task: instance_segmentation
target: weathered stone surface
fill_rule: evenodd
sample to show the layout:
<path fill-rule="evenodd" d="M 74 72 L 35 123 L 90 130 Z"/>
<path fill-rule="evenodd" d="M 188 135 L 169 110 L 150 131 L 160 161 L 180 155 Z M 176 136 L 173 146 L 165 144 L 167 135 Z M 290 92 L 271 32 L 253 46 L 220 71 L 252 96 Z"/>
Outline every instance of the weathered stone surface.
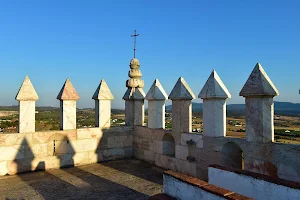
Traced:
<path fill-rule="evenodd" d="M 176 159 L 176 167 L 177 171 L 196 177 L 196 165 L 197 164 L 193 163 L 179 159 Z"/>
<path fill-rule="evenodd" d="M 126 126 L 133 126 L 134 124 L 134 101 L 129 100 L 125 100 L 125 122 Z"/>
<path fill-rule="evenodd" d="M 103 134 L 103 132 L 101 128 L 97 128 L 97 127 L 95 128 L 85 128 L 77 129 L 77 139 L 84 139 L 99 138 L 97 139 L 102 138 Z"/>
<path fill-rule="evenodd" d="M 32 140 L 34 144 L 47 143 L 50 141 L 57 140 L 76 140 L 77 138 L 77 131 L 75 130 L 57 130 L 53 131 L 37 132 L 36 132 L 32 134 Z M 30 143 L 28 139 L 26 140 L 29 144 Z"/>
<path fill-rule="evenodd" d="M 144 124 L 145 110 L 144 105 L 144 101 L 142 100 L 140 101 L 134 101 L 134 125 L 137 126 L 143 126 Z"/>
<path fill-rule="evenodd" d="M 133 143 L 133 136 L 131 135 L 127 135 L 129 136 L 114 136 L 108 137 L 107 142 L 108 140 L 108 148 L 116 148 L 131 147 Z"/>
<path fill-rule="evenodd" d="M 14 133 L 8 133 L 4 134 L 0 134 L 0 146 L 20 145 L 24 142 L 24 139 L 26 139 L 26 142 L 31 145 L 32 143 L 32 133 L 22 133 L 18 134 Z"/>
<path fill-rule="evenodd" d="M 128 88 L 123 98 L 125 101 L 125 122 L 127 126 L 131 126 L 136 125 L 143 126 L 144 124 L 144 104 L 145 94 L 142 88 Z"/>
<path fill-rule="evenodd" d="M 189 148 L 188 146 L 176 145 L 175 148 L 175 157 L 176 159 L 187 160 L 187 158 L 189 155 Z"/>
<path fill-rule="evenodd" d="M 139 68 L 140 68 L 140 63 L 138 59 L 137 58 L 133 58 L 130 62 L 130 71 L 128 72 L 128 76 L 131 78 L 126 81 L 126 87 L 131 88 L 143 88 L 144 86 L 144 82 L 142 79 L 141 81 L 142 73 Z"/>
<path fill-rule="evenodd" d="M 248 98 L 250 97 L 246 98 L 246 137 L 247 141 L 252 142 L 261 142 L 265 143 L 268 142 L 272 142 L 274 139 L 274 105 L 273 98 Z"/>
<path fill-rule="evenodd" d="M 162 86 L 158 79 L 155 79 L 155 80 L 148 92 L 146 96 L 146 99 L 149 100 L 164 100 L 168 99 L 168 96 Z"/>
<path fill-rule="evenodd" d="M 264 70 L 260 63 L 257 63 L 247 81 L 242 89 L 240 93 L 240 97 L 241 96 L 247 97 L 268 96 L 272 97 L 280 95 L 277 89 L 272 82 Z"/>
<path fill-rule="evenodd" d="M 144 100 L 145 98 L 145 93 L 142 88 L 128 88 L 125 93 L 123 97 L 123 100 Z"/>
<path fill-rule="evenodd" d="M 180 77 L 176 83 L 169 96 L 169 99 L 174 100 L 190 100 L 195 99 L 195 96 L 191 89 L 184 79 L 185 78 Z"/>
<path fill-rule="evenodd" d="M 105 128 L 109 128 L 111 124 L 111 100 L 95 100 L 95 126 L 98 127 Z"/>
<path fill-rule="evenodd" d="M 63 130 L 69 130 L 76 129 L 76 100 L 61 100 L 60 103 L 60 129 Z"/>
<path fill-rule="evenodd" d="M 143 160 L 152 164 L 155 163 L 155 153 L 152 151 L 144 150 L 144 159 Z"/>
<path fill-rule="evenodd" d="M 26 133 L 35 132 L 35 101 L 23 101 L 23 100 L 19 102 L 19 123 L 18 132 L 21 133 Z"/>
<path fill-rule="evenodd" d="M 226 100 L 224 99 L 204 99 L 203 102 L 203 124 L 204 134 L 205 136 L 214 137 L 224 137 L 226 134 Z"/>
<path fill-rule="evenodd" d="M 144 160 L 144 150 L 141 148 L 137 148 L 135 146 L 133 151 L 134 151 L 133 155 L 134 153 L 134 157 L 140 160 Z"/>
<path fill-rule="evenodd" d="M 70 80 L 71 79 L 66 79 L 66 80 L 57 97 L 57 99 L 62 100 L 78 100 L 80 98 L 78 94 L 72 84 Z"/>
<path fill-rule="evenodd" d="M 213 70 L 213 71 L 200 92 L 198 96 L 199 98 L 204 99 L 224 99 L 231 98 L 231 95 L 226 87 L 220 78 L 215 70 Z"/>
<path fill-rule="evenodd" d="M 175 138 L 175 141 L 178 141 L 180 144 L 180 139 L 181 133 L 188 133 L 192 131 L 192 104 L 190 100 L 173 100 L 172 103 L 172 131 Z"/>
<path fill-rule="evenodd" d="M 20 101 L 19 102 L 19 123 L 18 132 L 20 133 L 24 133 L 35 132 L 35 101 L 39 99 L 37 94 L 28 76 L 26 76 L 26 77 L 20 88 L 18 93 L 16 96 L 16 100 Z"/>
<path fill-rule="evenodd" d="M 98 140 L 96 139 L 83 139 L 79 140 L 74 140 L 69 142 L 71 144 L 72 148 L 73 148 L 73 152 L 80 152 L 95 151 L 95 148 L 96 150 L 98 144 Z M 68 141 L 66 141 L 67 143 L 68 143 Z"/>
<path fill-rule="evenodd" d="M 151 100 L 149 101 L 148 102 L 148 127 L 151 128 L 165 128 L 165 101 L 163 100 Z"/>
<path fill-rule="evenodd" d="M 92 99 L 97 100 L 113 100 L 114 98 L 105 80 L 103 79 L 102 79 L 93 96 Z"/>
<path fill-rule="evenodd" d="M 26 76 L 17 94 L 15 99 L 19 101 L 35 101 L 39 99 L 39 98 L 30 80 L 28 76 Z"/>
<path fill-rule="evenodd" d="M 67 168 L 52 170 L 48 172 L 40 172 L 21 174 L 17 176 L 12 176 L 2 177 L 0 184 L 0 199 L 31 199 L 35 200 L 50 199 L 131 199 L 146 199 L 155 194 L 162 192 L 162 174 L 163 170 L 157 167 L 154 167 L 147 163 L 134 160 L 122 160 L 103 163 L 96 163 L 91 165 L 87 165 L 79 167 Z M 39 163 L 41 164 L 36 166 L 43 166 L 43 163 Z M 35 166 L 36 161 L 33 161 Z"/>
<path fill-rule="evenodd" d="M 163 154 L 163 141 L 159 141 L 155 140 L 153 141 L 154 149 L 155 154 L 156 153 Z"/>
<path fill-rule="evenodd" d="M 181 136 L 181 145 L 186 146 L 196 146 L 196 148 L 203 148 L 203 138 L 202 134 L 198 134 L 192 133 L 193 134 L 186 133 L 182 133 Z M 187 143 L 189 142 L 193 141 L 191 142 L 195 144 L 189 144 Z"/>

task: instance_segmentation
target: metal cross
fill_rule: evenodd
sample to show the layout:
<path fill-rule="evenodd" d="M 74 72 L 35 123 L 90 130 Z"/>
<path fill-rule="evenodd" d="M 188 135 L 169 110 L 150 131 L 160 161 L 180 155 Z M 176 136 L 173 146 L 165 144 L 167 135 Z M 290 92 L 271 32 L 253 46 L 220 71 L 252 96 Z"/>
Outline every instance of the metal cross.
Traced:
<path fill-rule="evenodd" d="M 131 35 L 131 37 L 134 37 L 134 57 L 135 59 L 136 51 L 136 37 L 140 35 L 138 34 L 136 34 L 136 30 L 134 30 L 134 35 Z"/>

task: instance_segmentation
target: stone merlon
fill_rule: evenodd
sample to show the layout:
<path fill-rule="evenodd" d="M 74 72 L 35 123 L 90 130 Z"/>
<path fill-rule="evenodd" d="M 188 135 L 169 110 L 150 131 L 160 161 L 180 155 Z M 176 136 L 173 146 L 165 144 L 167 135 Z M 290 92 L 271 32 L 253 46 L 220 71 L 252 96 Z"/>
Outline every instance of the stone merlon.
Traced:
<path fill-rule="evenodd" d="M 198 96 L 199 98 L 204 99 L 224 99 L 231 98 L 231 95 L 226 87 L 220 78 L 215 70 L 213 70 L 213 71 L 208 79 L 205 84 Z"/>
<path fill-rule="evenodd" d="M 144 100 L 145 98 L 145 94 L 142 88 L 128 88 L 123 97 L 123 100 Z"/>
<path fill-rule="evenodd" d="M 146 96 L 146 99 L 149 100 L 164 100 L 168 99 L 168 96 L 160 83 L 158 79 L 155 79 L 155 80 L 148 92 Z"/>
<path fill-rule="evenodd" d="M 30 80 L 28 76 L 26 76 L 15 98 L 15 99 L 19 101 L 35 101 L 39 99 L 39 98 Z"/>
<path fill-rule="evenodd" d="M 239 95 L 245 97 L 251 97 L 268 96 L 272 97 L 280 95 L 277 89 L 272 82 L 264 70 L 260 63 L 257 63 L 249 77 L 247 81 L 243 87 Z"/>
<path fill-rule="evenodd" d="M 78 94 L 72 84 L 70 80 L 71 79 L 66 79 L 65 83 L 64 84 L 57 97 L 57 99 L 62 100 L 78 100 L 80 98 Z"/>
<path fill-rule="evenodd" d="M 183 77 L 180 77 L 176 83 L 169 96 L 169 99 L 174 100 L 190 100 L 195 99 L 195 96 L 191 89 L 184 79 Z"/>
<path fill-rule="evenodd" d="M 102 79 L 93 96 L 92 99 L 97 100 L 113 100 L 114 98 L 107 84 L 104 79 Z"/>

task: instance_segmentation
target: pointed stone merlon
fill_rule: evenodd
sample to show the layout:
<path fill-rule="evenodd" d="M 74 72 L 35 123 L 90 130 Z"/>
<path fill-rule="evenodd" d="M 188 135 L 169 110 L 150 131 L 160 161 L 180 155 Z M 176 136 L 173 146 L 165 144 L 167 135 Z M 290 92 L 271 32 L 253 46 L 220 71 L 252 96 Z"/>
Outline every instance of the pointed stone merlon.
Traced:
<path fill-rule="evenodd" d="M 226 134 L 226 99 L 231 98 L 231 95 L 222 81 L 215 70 L 212 72 L 198 96 L 199 98 L 203 99 L 203 119 L 204 135 L 211 137 L 224 137 Z"/>
<path fill-rule="evenodd" d="M 157 78 L 155 80 L 151 87 L 146 96 L 146 98 L 148 101 L 148 127 L 151 128 L 165 128 L 165 102 L 168 97 L 165 91 Z"/>
<path fill-rule="evenodd" d="M 274 106 L 273 97 L 280 95 L 278 91 L 264 70 L 260 63 L 257 63 L 247 81 L 241 91 L 239 95 L 245 97 L 246 107 L 246 140 L 250 142 L 254 142 L 265 143 L 274 141 Z"/>
<path fill-rule="evenodd" d="M 35 132 L 35 103 L 39 98 L 28 76 L 26 76 L 17 94 L 15 99 L 20 102 L 19 103 L 19 123 L 18 132 L 20 133 Z"/>
<path fill-rule="evenodd" d="M 101 127 L 108 128 L 110 127 L 111 113 L 111 102 L 114 98 L 107 84 L 104 79 L 102 79 L 92 98 L 93 99 L 95 100 L 95 127 Z"/>
<path fill-rule="evenodd" d="M 180 77 L 171 92 L 168 98 L 172 100 L 172 133 L 175 139 L 175 142 L 180 141 L 181 133 L 187 133 L 192 131 L 192 105 L 191 100 L 195 99 L 195 95 L 194 94 L 187 83 L 186 82 L 182 77 Z"/>
<path fill-rule="evenodd" d="M 60 129 L 63 130 L 71 130 L 76 129 L 76 101 L 80 98 L 74 87 L 69 79 L 67 79 L 64 84 L 57 97 L 58 100 L 60 100 Z"/>
<path fill-rule="evenodd" d="M 123 97 L 123 100 L 125 100 L 125 124 L 128 126 L 135 126 L 135 125 L 139 126 L 143 126 L 144 124 L 144 104 L 145 94 L 142 88 L 128 88 Z"/>

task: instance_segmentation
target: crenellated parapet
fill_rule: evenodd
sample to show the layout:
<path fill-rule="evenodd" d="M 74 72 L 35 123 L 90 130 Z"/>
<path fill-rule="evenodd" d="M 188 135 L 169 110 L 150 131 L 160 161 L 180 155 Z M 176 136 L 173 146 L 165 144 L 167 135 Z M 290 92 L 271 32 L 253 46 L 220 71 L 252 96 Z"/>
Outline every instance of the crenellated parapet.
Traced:
<path fill-rule="evenodd" d="M 16 96 L 16 100 L 19 101 L 19 124 L 18 133 L 30 133 L 35 132 L 35 103 L 39 98 L 28 76 L 26 76 Z M 76 102 L 80 98 L 76 90 L 69 79 L 66 80 L 58 95 L 57 94 L 57 99 L 60 100 L 60 130 L 76 130 Z M 104 79 L 102 79 L 94 94 L 92 98 L 95 100 L 95 127 L 106 128 L 110 128 L 111 112 L 111 102 L 114 98 L 107 84 Z"/>
<path fill-rule="evenodd" d="M 78 165 L 98 162 L 112 159 L 134 157 L 151 163 L 164 168 L 181 172 L 207 180 L 207 171 L 210 164 L 217 164 L 266 175 L 268 176 L 300 182 L 299 170 L 300 160 L 299 155 L 300 145 L 288 144 L 279 144 L 274 142 L 274 105 L 273 98 L 280 94 L 260 64 L 256 64 L 239 95 L 245 97 L 246 127 L 246 139 L 226 136 L 226 100 L 232 97 L 229 91 L 215 70 L 213 70 L 199 93 L 198 97 L 203 100 L 203 134 L 192 132 L 192 101 L 196 97 L 184 78 L 180 77 L 169 94 L 164 89 L 159 80 L 155 79 L 146 95 L 143 89 L 144 83 L 138 60 L 134 58 L 130 63 L 129 79 L 126 83 L 127 89 L 123 97 L 125 101 L 125 120 L 127 127 L 111 127 L 111 102 L 114 98 L 105 80 L 101 80 L 92 97 L 95 102 L 95 128 L 76 128 L 76 104 L 80 97 L 70 80 L 66 80 L 57 97 L 60 102 L 60 130 L 55 131 L 35 132 L 35 103 L 39 98 L 29 78 L 25 78 L 16 97 L 19 102 L 19 134 L 0 134 L 0 175 L 11 174 L 39 169 L 39 163 L 46 162 L 46 169 L 55 168 L 72 164 Z M 172 102 L 172 113 L 167 115 L 172 119 L 172 130 L 165 130 L 165 104 L 169 98 Z M 144 126 L 145 111 L 144 100 L 148 100 L 148 127 Z M 20 165 L 20 170 L 15 165 Z"/>

